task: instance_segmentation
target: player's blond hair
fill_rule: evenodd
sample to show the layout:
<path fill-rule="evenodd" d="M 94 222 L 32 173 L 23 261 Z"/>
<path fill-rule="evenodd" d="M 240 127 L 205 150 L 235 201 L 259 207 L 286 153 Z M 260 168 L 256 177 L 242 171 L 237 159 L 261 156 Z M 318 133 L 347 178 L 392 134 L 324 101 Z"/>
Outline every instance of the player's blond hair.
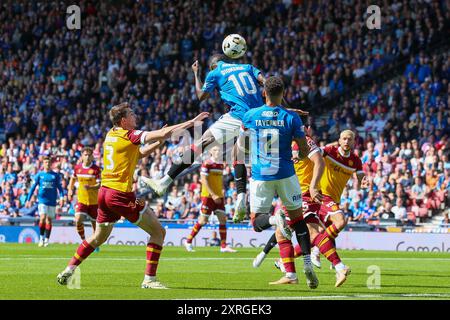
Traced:
<path fill-rule="evenodd" d="M 127 116 L 127 113 L 129 109 L 129 105 L 127 102 L 123 102 L 118 105 L 113 106 L 109 112 L 110 119 L 112 123 L 116 126 L 120 125 L 120 123 L 121 119 Z"/>
<path fill-rule="evenodd" d="M 354 141 L 355 137 L 355 133 L 351 130 L 347 130 L 349 129 L 342 131 L 340 134 L 340 139 L 343 135 L 347 134 L 351 136 Z"/>

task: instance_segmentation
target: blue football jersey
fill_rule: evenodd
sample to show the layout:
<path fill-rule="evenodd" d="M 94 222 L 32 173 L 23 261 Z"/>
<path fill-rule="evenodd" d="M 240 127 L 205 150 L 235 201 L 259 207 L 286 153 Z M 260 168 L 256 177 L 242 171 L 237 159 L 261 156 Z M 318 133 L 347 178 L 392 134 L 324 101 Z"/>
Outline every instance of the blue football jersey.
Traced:
<path fill-rule="evenodd" d="M 230 115 L 242 121 L 243 116 L 248 110 L 262 106 L 264 103 L 257 78 L 261 71 L 249 64 L 232 64 L 219 61 L 216 68 L 208 73 L 204 84 L 201 91 L 210 93 L 216 88 L 218 88 L 221 98 L 226 105 L 230 106 Z"/>
<path fill-rule="evenodd" d="M 261 107 L 250 110 L 244 115 L 243 122 L 243 129 L 249 131 L 250 135 L 250 147 L 252 178 L 256 180 L 265 181 L 279 180 L 290 177 L 295 174 L 292 158 L 292 150 L 291 146 L 293 138 L 301 138 L 305 137 L 302 121 L 296 113 L 290 112 L 280 107 L 271 107 L 264 105 Z"/>
<path fill-rule="evenodd" d="M 61 184 L 61 176 L 57 173 L 53 171 L 46 172 L 42 171 L 37 173 L 34 179 L 34 183 L 31 188 L 27 198 L 27 202 L 31 199 L 36 187 L 39 186 L 38 197 L 38 203 L 50 206 L 56 206 L 57 196 L 58 190 L 60 198 L 63 197 L 63 193 L 64 191 Z"/>

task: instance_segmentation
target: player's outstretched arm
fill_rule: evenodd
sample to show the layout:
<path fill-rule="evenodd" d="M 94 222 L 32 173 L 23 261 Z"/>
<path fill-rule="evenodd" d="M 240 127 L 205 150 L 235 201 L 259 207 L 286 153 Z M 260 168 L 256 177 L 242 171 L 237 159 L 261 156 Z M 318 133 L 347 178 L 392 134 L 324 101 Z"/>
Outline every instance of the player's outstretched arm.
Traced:
<path fill-rule="evenodd" d="M 193 126 L 197 122 L 205 120 L 209 116 L 209 112 L 203 112 L 194 118 L 183 123 L 171 126 L 164 127 L 158 130 L 152 131 L 147 132 L 144 139 L 144 144 L 152 142 L 156 140 L 164 140 L 170 137 L 175 131 L 187 129 Z"/>
<path fill-rule="evenodd" d="M 57 187 L 57 189 L 59 193 L 59 203 L 60 207 L 62 207 L 64 203 L 64 190 L 61 183 L 62 179 L 60 175 L 58 178 Z"/>
<path fill-rule="evenodd" d="M 282 103 L 284 107 L 285 105 L 285 109 L 291 112 L 293 112 L 299 115 L 300 116 L 308 116 L 309 114 L 309 112 L 301 109 L 295 109 L 291 108 L 291 107 L 285 98 L 284 96 L 282 99 Z"/>
<path fill-rule="evenodd" d="M 37 186 L 39 185 L 40 179 L 40 173 L 38 173 L 34 182 L 30 189 L 29 193 L 27 197 L 26 201 L 28 204 L 33 195 Z"/>
<path fill-rule="evenodd" d="M 203 86 L 203 83 L 201 79 L 200 78 L 199 71 L 199 67 L 198 60 L 197 60 L 193 63 L 192 68 L 194 74 L 195 82 L 195 86 L 196 94 L 199 100 L 201 101 L 206 99 L 209 97 L 209 93 L 202 90 Z"/>

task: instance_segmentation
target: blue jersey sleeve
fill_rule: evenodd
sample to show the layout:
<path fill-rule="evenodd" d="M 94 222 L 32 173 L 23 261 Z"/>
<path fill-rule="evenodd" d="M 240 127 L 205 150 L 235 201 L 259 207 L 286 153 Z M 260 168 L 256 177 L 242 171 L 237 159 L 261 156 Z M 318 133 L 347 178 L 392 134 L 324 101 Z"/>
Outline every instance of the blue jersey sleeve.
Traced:
<path fill-rule="evenodd" d="M 305 137 L 304 128 L 303 124 L 299 116 L 295 113 L 291 113 L 292 117 L 292 126 L 293 137 L 296 138 L 303 138 Z"/>
<path fill-rule="evenodd" d="M 261 71 L 257 68 L 252 65 L 250 65 L 250 70 L 253 75 L 256 79 L 258 79 L 258 75 L 261 74 Z"/>
<path fill-rule="evenodd" d="M 57 188 L 59 192 L 59 197 L 62 198 L 64 197 L 64 190 L 62 186 L 62 182 L 61 182 L 62 180 L 61 175 L 58 174 Z"/>
<path fill-rule="evenodd" d="M 40 179 L 40 173 L 39 173 L 35 176 L 35 180 L 32 186 L 31 187 L 28 195 L 26 201 L 29 201 L 33 195 L 36 188 L 39 183 Z"/>
<path fill-rule="evenodd" d="M 201 91 L 211 93 L 214 89 L 216 87 L 217 83 L 214 70 L 212 71 L 210 71 L 207 75 L 204 84 Z"/>

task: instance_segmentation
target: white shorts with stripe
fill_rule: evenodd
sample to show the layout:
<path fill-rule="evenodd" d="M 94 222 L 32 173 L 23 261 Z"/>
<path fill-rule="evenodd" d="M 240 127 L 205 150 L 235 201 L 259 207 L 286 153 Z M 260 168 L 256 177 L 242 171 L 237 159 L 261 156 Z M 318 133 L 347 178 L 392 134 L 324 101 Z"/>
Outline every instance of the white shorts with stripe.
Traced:
<path fill-rule="evenodd" d="M 56 206 L 50 206 L 43 204 L 38 204 L 38 209 L 39 215 L 46 215 L 51 218 L 54 219 L 56 216 Z"/>
<path fill-rule="evenodd" d="M 278 194 L 287 210 L 294 210 L 302 208 L 302 196 L 300 184 L 296 175 L 291 175 L 293 176 L 279 180 L 267 181 L 250 180 L 250 202 L 251 212 L 256 213 L 269 213 L 272 205 L 272 201 L 275 195 Z"/>

